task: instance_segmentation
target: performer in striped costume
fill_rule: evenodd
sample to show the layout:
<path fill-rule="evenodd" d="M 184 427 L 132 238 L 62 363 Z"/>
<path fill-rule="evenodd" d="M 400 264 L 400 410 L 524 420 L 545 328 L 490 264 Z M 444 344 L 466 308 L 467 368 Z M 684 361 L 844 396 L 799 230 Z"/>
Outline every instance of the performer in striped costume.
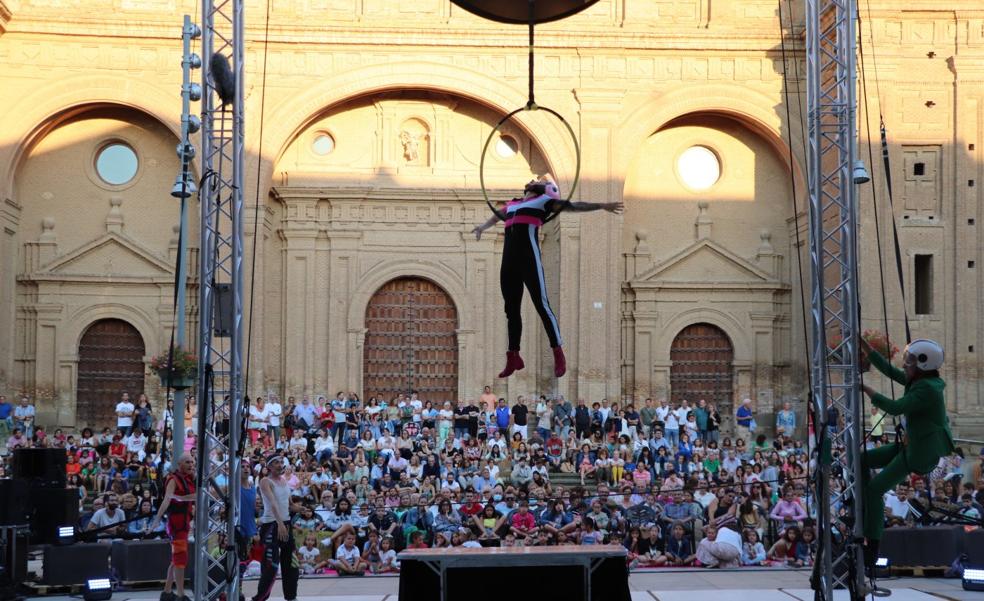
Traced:
<path fill-rule="evenodd" d="M 551 214 L 566 210 L 585 212 L 602 209 L 614 213 L 622 213 L 623 202 L 604 203 L 570 202 L 561 199 L 557 184 L 544 177 L 530 182 L 525 187 L 523 197 L 511 200 L 506 205 L 503 213 L 494 215 L 484 223 L 471 230 L 479 240 L 483 232 L 505 217 L 505 240 L 500 271 L 500 285 L 507 319 L 508 345 L 506 367 L 498 376 L 504 379 L 525 366 L 520 354 L 520 345 L 522 333 L 521 304 L 524 286 L 529 291 L 534 305 L 542 321 L 554 354 L 556 378 L 566 374 L 566 363 L 558 321 L 550 306 L 546 287 L 538 237 L 539 229 Z"/>

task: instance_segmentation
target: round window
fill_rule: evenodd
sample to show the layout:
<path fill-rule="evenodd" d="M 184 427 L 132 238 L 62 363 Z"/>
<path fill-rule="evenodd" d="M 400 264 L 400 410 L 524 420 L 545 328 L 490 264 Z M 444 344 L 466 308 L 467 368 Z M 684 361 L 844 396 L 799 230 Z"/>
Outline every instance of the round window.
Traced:
<path fill-rule="evenodd" d="M 502 158 L 510 158 L 514 156 L 518 153 L 519 147 L 518 142 L 512 136 L 504 135 L 499 138 L 496 144 L 496 153 Z"/>
<path fill-rule="evenodd" d="M 138 158 L 135 152 L 129 145 L 119 142 L 114 142 L 102 148 L 99 152 L 96 159 L 96 172 L 105 183 L 116 186 L 128 183 L 135 177 L 138 169 Z"/>
<path fill-rule="evenodd" d="M 335 140 L 329 133 L 319 133 L 314 139 L 312 145 L 312 151 L 319 156 L 325 156 L 333 152 L 335 145 Z"/>
<path fill-rule="evenodd" d="M 709 189 L 719 180 L 721 172 L 720 162 L 717 155 L 710 149 L 704 146 L 692 146 L 686 150 L 679 156 L 676 167 L 678 176 L 683 183 L 689 188 L 696 191 L 701 191 Z"/>

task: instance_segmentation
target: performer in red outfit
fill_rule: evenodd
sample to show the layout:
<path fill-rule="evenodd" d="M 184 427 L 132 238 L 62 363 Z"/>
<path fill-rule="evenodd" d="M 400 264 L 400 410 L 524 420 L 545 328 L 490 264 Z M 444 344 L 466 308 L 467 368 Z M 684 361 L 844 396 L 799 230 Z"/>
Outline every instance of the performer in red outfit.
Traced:
<path fill-rule="evenodd" d="M 183 454 L 178 461 L 177 469 L 165 479 L 165 495 L 157 514 L 147 532 L 154 532 L 163 515 L 167 515 L 166 527 L 171 541 L 172 560 L 169 567 L 164 589 L 160 597 L 161 601 L 188 601 L 184 588 L 184 574 L 188 561 L 188 542 L 193 516 L 192 510 L 196 495 L 194 479 L 195 471 L 195 463 L 190 454 Z M 178 590 L 176 596 L 172 591 L 173 586 Z"/>

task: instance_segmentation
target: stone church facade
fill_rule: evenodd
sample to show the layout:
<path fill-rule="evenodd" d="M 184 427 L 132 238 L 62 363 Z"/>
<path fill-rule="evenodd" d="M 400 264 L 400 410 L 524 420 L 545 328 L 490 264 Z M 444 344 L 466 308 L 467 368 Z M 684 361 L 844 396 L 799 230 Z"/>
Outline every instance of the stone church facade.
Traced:
<path fill-rule="evenodd" d="M 489 216 L 478 184 L 482 146 L 499 118 L 526 103 L 525 29 L 484 22 L 445 1 L 274 0 L 267 40 L 264 0 L 247 0 L 247 249 L 251 309 L 249 391 L 301 396 L 355 390 L 365 398 L 416 388 L 432 399 L 475 398 L 487 384 L 499 395 L 561 393 L 572 399 L 710 398 L 727 408 L 749 396 L 765 421 L 785 399 L 802 411 L 808 382 L 801 279 L 809 287 L 804 165 L 802 3 L 783 2 L 789 90 L 784 85 L 778 3 L 759 1 L 602 0 L 577 17 L 537 29 L 537 101 L 565 116 L 577 133 L 583 162 L 577 200 L 626 202 L 625 214 L 564 214 L 541 231 L 548 289 L 565 338 L 570 374 L 554 382 L 548 345 L 532 306 L 524 305 L 526 370 L 505 382 L 494 379 L 505 354 L 505 328 L 497 280 L 502 228 L 476 240 L 469 230 Z M 105 425 L 120 391 L 161 393 L 145 363 L 170 341 L 179 203 L 168 195 L 179 167 L 174 149 L 180 129 L 180 23 L 196 4 L 187 0 L 0 0 L 0 392 L 35 396 L 41 423 Z M 939 339 L 947 348 L 948 398 L 958 432 L 981 432 L 982 289 L 980 280 L 984 113 L 984 11 L 964 0 L 945 10 L 875 1 L 864 30 L 868 100 L 858 113 L 861 139 L 877 138 L 879 109 L 888 125 L 895 213 L 903 252 L 906 304 L 915 336 Z M 564 125 L 543 113 L 521 113 L 492 140 L 484 175 L 494 198 L 506 200 L 533 176 L 549 172 L 566 191 L 574 177 L 576 150 Z M 879 188 L 876 206 L 866 185 L 860 198 L 863 325 L 884 330 L 883 287 L 892 337 L 902 341 L 903 304 L 894 268 L 884 167 L 869 164 Z M 188 337 L 197 329 L 197 279 L 189 280 Z M 880 283 L 873 211 L 879 211 L 886 283 Z M 188 256 L 194 266 L 199 250 L 193 238 Z"/>

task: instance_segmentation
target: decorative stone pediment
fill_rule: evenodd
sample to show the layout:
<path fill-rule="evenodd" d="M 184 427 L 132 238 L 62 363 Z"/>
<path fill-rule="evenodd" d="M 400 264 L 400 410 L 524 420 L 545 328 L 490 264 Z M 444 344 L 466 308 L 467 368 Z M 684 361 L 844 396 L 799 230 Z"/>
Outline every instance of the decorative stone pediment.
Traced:
<path fill-rule="evenodd" d="M 174 268 L 163 259 L 123 234 L 114 232 L 109 232 L 99 238 L 55 259 L 39 269 L 32 279 L 47 279 L 85 277 L 146 280 L 173 277 Z"/>
<path fill-rule="evenodd" d="M 771 286 L 779 284 L 772 276 L 754 264 L 709 239 L 702 239 L 635 278 L 634 283 L 648 283 L 664 285 L 698 285 L 702 287 L 745 285 L 767 285 Z"/>

